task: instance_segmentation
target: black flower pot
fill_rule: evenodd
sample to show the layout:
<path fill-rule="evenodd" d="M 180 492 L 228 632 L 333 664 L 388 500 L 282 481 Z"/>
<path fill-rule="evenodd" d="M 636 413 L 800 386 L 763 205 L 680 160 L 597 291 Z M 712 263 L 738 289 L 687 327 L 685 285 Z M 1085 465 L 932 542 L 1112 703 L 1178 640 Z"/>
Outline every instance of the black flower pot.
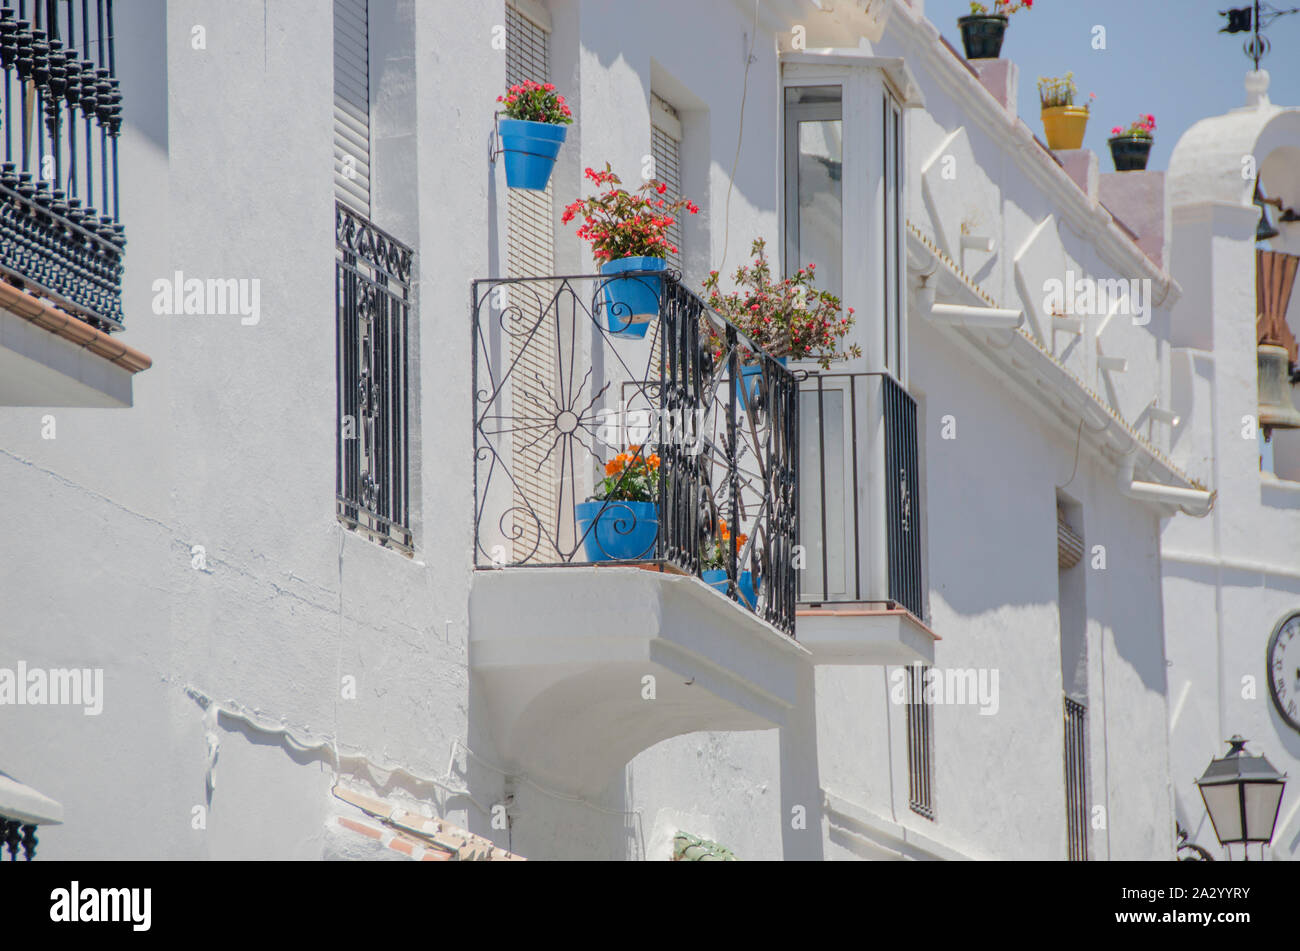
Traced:
<path fill-rule="evenodd" d="M 1153 144 L 1153 138 L 1122 135 L 1109 138 L 1109 144 L 1116 171 L 1145 170 L 1147 166 L 1150 152 Z"/>
<path fill-rule="evenodd" d="M 1005 15 L 990 15 L 979 14 L 960 17 L 958 21 L 967 59 L 994 59 L 999 57 L 1008 20 Z"/>

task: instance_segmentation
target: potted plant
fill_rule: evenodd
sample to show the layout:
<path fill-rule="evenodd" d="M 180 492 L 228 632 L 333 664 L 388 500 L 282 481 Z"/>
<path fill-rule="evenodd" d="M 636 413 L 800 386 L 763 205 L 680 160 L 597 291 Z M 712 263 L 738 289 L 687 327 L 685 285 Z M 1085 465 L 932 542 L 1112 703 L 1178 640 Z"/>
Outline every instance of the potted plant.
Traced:
<path fill-rule="evenodd" d="M 1112 129 L 1109 144 L 1116 171 L 1145 170 L 1153 143 L 1153 133 L 1156 127 L 1154 116 L 1148 114 L 1141 116 L 1126 129 L 1117 126 Z"/>
<path fill-rule="evenodd" d="M 658 273 L 667 269 L 666 256 L 679 250 L 668 241 L 667 232 L 676 220 L 674 216 L 683 209 L 692 214 L 698 213 L 698 207 L 688 199 L 666 200 L 666 184 L 651 180 L 632 193 L 623 189 L 621 181 L 607 162 L 604 172 L 586 168 L 585 174 L 601 191 L 597 195 L 575 201 L 565 208 L 561 220 L 566 224 L 581 216 L 576 236 L 589 242 L 602 275 L 620 275 L 630 272 L 640 272 L 606 280 L 603 286 L 608 327 L 612 335 L 643 338 L 651 321 L 658 313 L 663 282 Z"/>
<path fill-rule="evenodd" d="M 1077 93 L 1077 87 L 1073 80 L 1073 75 L 1070 71 L 1063 77 L 1039 77 L 1038 84 L 1041 106 L 1041 115 L 1049 148 L 1053 150 L 1076 150 L 1082 147 L 1090 110 L 1089 104 L 1075 105 L 1074 100 Z M 1090 100 L 1095 98 L 1095 94 L 1090 94 Z"/>
<path fill-rule="evenodd" d="M 575 504 L 575 520 L 589 562 L 645 559 L 654 555 L 659 523 L 657 499 L 659 491 L 660 459 L 657 454 L 643 455 L 642 446 L 632 445 L 605 465 L 605 476 L 596 494 L 590 500 Z"/>
<path fill-rule="evenodd" d="M 834 360 L 862 356 L 856 344 L 839 351 L 839 341 L 847 336 L 854 322 L 854 310 L 851 306 L 842 315 L 842 303 L 833 293 L 815 288 L 815 263 L 799 269 L 794 276 L 774 281 L 765 251 L 765 241 L 760 238 L 752 242 L 753 265 L 741 265 L 732 278 L 738 289 L 726 294 L 720 290 L 718 272 L 713 270 L 703 284 L 710 307 L 745 333 L 750 340 L 784 365 L 791 359 L 814 359 L 826 370 Z M 737 394 L 742 408 L 757 385 L 761 367 L 756 355 L 741 347 L 742 379 L 738 381 Z M 706 339 L 717 361 L 725 356 L 726 343 L 714 327 L 706 327 Z"/>
<path fill-rule="evenodd" d="M 701 578 L 710 586 L 724 594 L 728 593 L 729 581 L 728 566 L 730 554 L 731 533 L 725 520 L 719 520 L 718 532 L 710 538 L 708 544 L 701 552 Z M 753 611 L 756 604 L 756 593 L 762 582 L 749 570 L 738 571 L 737 589 L 745 605 Z M 738 555 L 738 566 L 741 562 L 741 555 L 749 537 L 743 533 L 736 533 L 736 544 Z"/>
<path fill-rule="evenodd" d="M 995 59 L 999 57 L 1009 15 L 1024 9 L 1032 9 L 1033 0 L 995 0 L 991 14 L 987 4 L 976 2 L 970 2 L 970 15 L 959 17 L 958 22 L 967 59 Z"/>
<path fill-rule="evenodd" d="M 498 120 L 508 187 L 533 190 L 546 190 L 559 150 L 567 135 L 567 125 L 572 123 L 572 113 L 563 96 L 558 95 L 553 84 L 540 84 L 530 80 L 510 87 L 497 101 L 504 104 L 505 118 Z"/>

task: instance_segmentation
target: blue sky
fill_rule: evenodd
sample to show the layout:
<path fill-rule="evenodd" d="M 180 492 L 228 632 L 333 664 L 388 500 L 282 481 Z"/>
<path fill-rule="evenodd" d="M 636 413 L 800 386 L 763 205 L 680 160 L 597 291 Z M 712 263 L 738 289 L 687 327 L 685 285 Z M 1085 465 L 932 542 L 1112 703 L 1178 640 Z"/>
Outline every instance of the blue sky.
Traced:
<path fill-rule="evenodd" d="M 1021 118 L 1043 139 L 1036 79 L 1073 71 L 1082 102 L 1096 92 L 1084 145 L 1100 155 L 1102 171 L 1113 170 L 1107 144 L 1110 128 L 1135 121 L 1140 113 L 1153 113 L 1158 124 L 1149 169 L 1165 170 L 1176 141 L 1198 120 L 1245 104 L 1244 76 L 1253 66 L 1241 49 L 1248 34 L 1218 34 L 1226 20 L 1217 11 L 1252 5 L 1245 0 L 1035 0 L 1034 8 L 1012 15 L 1001 55 L 1016 62 L 1020 70 L 1019 102 Z M 1273 49 L 1260 63 L 1271 75 L 1269 98 L 1278 105 L 1300 106 L 1300 13 L 1277 18 L 1265 31 Z M 969 0 L 926 0 L 926 15 L 957 50 L 963 49 L 956 18 L 969 13 Z M 1092 49 L 1093 26 L 1105 26 L 1107 50 Z M 1300 6 L 1300 0 L 1275 0 L 1274 7 L 1284 9 Z"/>

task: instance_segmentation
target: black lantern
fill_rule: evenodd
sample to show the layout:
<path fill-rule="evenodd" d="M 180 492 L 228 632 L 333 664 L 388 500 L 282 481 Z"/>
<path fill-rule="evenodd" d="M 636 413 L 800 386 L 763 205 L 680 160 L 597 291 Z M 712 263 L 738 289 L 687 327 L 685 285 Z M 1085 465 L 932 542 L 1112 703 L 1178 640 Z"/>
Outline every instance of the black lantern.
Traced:
<path fill-rule="evenodd" d="M 1260 843 L 1261 847 L 1271 842 L 1285 785 L 1285 776 L 1279 773 L 1263 755 L 1249 756 L 1244 748 L 1247 741 L 1235 734 L 1228 742 L 1231 748 L 1222 759 L 1213 759 L 1203 775 L 1196 781 L 1217 837 L 1222 845 Z"/>

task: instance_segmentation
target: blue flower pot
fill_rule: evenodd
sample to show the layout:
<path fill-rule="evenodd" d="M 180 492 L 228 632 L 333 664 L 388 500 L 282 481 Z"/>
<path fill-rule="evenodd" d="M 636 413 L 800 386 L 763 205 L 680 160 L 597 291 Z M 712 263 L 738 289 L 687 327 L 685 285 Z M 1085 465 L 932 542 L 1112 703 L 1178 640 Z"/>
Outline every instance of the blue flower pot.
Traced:
<path fill-rule="evenodd" d="M 634 277 L 617 278 L 604 282 L 607 324 L 612 335 L 636 338 L 644 338 L 652 320 L 658 316 L 662 290 L 662 278 L 656 275 L 642 275 Z M 611 275 L 629 271 L 665 271 L 668 263 L 662 258 L 638 256 L 606 262 L 601 267 L 601 275 Z"/>
<path fill-rule="evenodd" d="M 555 165 L 556 158 L 567 134 L 567 125 L 512 119 L 500 119 L 499 129 L 504 157 L 507 185 L 511 188 L 534 190 L 545 190 Z"/>
<path fill-rule="evenodd" d="M 751 571 L 741 571 L 737 584 L 740 596 L 743 602 L 750 610 L 754 610 L 757 602 L 756 591 L 761 585 L 761 577 L 756 585 Z M 725 595 L 728 593 L 728 576 L 725 569 L 709 569 L 702 572 L 701 576 L 706 584 Z"/>
<path fill-rule="evenodd" d="M 654 557 L 659 524 L 657 504 L 652 502 L 606 501 L 579 502 L 575 507 L 577 530 L 582 538 L 587 561 L 594 562 L 649 559 Z"/>
<path fill-rule="evenodd" d="M 754 394 L 761 384 L 762 364 L 741 365 L 741 378 L 736 385 L 736 391 L 738 407 L 742 412 L 747 409 L 748 397 Z M 781 366 L 785 367 L 788 362 L 788 357 L 775 358 Z"/>

